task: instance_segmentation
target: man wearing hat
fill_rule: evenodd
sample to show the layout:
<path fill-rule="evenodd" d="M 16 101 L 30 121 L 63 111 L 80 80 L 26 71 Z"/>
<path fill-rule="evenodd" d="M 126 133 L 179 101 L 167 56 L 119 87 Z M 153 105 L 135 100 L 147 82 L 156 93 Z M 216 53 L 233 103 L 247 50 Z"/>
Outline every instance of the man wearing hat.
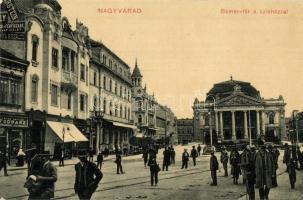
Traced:
<path fill-rule="evenodd" d="M 198 153 L 194 145 L 193 147 L 192 145 L 191 156 L 193 160 L 193 165 L 196 166 L 196 158 L 198 157 Z"/>
<path fill-rule="evenodd" d="M 180 169 L 185 169 L 183 168 L 187 169 L 188 167 L 189 153 L 188 153 L 186 148 L 185 148 L 183 153 L 182 156 L 182 168 Z"/>
<path fill-rule="evenodd" d="M 220 160 L 223 166 L 225 172 L 224 176 L 227 177 L 228 175 L 228 158 L 229 160 L 228 155 L 228 153 L 225 146 L 222 147 L 222 148 Z"/>
<path fill-rule="evenodd" d="M 98 185 L 101 180 L 103 176 L 103 174 L 102 173 L 94 163 L 87 160 L 87 155 L 86 151 L 80 151 L 78 155 L 80 162 L 75 165 L 75 169 L 76 173 L 75 180 L 74 189 L 76 194 L 78 194 L 79 199 L 86 199 L 84 200 L 90 199 L 92 195 L 95 191 L 97 189 Z"/>
<path fill-rule="evenodd" d="M 37 159 L 39 160 L 39 167 L 38 166 L 36 170 L 31 170 L 30 175 L 29 173 L 28 179 L 32 179 L 33 181 L 38 183 L 40 184 L 39 191 L 30 194 L 29 199 L 53 199 L 54 197 L 55 187 L 55 183 L 57 180 L 57 170 L 55 166 L 50 162 L 50 153 L 46 151 L 47 152 L 41 152 L 43 153 L 37 155 Z M 34 167 L 35 167 L 33 163 L 32 165 Z M 38 165 L 36 161 L 36 165 Z"/>
<path fill-rule="evenodd" d="M 214 150 L 211 150 L 210 165 L 211 176 L 213 183 L 212 181 L 211 186 L 216 186 L 217 184 L 217 171 L 219 167 L 219 164 L 215 155 L 214 154 Z"/>

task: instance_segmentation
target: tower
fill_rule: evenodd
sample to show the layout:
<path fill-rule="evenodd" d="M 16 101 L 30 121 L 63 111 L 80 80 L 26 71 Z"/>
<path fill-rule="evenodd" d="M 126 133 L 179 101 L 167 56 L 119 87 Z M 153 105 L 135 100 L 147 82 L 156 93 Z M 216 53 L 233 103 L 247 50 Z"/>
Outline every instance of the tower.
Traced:
<path fill-rule="evenodd" d="M 137 63 L 137 58 L 135 62 L 135 67 L 133 71 L 132 76 L 131 75 L 133 87 L 142 87 L 142 80 L 143 76 L 142 76 Z"/>

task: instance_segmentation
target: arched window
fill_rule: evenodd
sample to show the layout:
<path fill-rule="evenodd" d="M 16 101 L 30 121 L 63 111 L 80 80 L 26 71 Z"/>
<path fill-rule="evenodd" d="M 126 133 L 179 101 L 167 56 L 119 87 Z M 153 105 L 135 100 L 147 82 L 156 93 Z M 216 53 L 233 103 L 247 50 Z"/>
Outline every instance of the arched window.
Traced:
<path fill-rule="evenodd" d="M 32 77 L 31 84 L 31 98 L 32 102 L 37 102 L 38 94 L 38 83 L 39 79 L 37 75 L 33 75 Z"/>
<path fill-rule="evenodd" d="M 33 61 L 37 61 L 37 55 L 38 51 L 39 39 L 37 35 L 32 35 L 32 59 Z"/>
<path fill-rule="evenodd" d="M 274 120 L 275 114 L 274 113 L 270 113 L 269 116 L 269 124 L 274 124 Z"/>

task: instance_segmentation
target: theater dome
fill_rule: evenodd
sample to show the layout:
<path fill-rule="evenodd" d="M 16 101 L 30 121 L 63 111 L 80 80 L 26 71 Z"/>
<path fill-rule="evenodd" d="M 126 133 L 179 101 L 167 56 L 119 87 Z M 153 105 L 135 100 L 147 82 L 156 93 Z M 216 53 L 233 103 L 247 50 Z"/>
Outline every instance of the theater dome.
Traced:
<path fill-rule="evenodd" d="M 255 98 L 260 99 L 260 95 L 259 91 L 248 82 L 246 82 L 234 80 L 231 77 L 231 80 L 214 84 L 213 88 L 207 93 L 207 96 L 206 101 L 211 101 L 213 100 L 211 96 L 210 98 L 210 95 L 214 96 L 217 100 L 223 98 L 227 97 L 234 93 L 235 92 L 240 92 L 248 96 Z"/>

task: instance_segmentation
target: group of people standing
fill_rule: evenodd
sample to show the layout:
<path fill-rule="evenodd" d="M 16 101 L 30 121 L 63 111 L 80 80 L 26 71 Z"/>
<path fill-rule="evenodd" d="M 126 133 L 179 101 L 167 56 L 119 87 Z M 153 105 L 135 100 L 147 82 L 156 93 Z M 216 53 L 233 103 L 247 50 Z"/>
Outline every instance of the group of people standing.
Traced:
<path fill-rule="evenodd" d="M 246 186 L 247 194 L 250 200 L 255 200 L 255 188 L 259 189 L 259 195 L 261 200 L 268 199 L 269 193 L 271 188 L 278 186 L 277 179 L 278 160 L 280 155 L 280 153 L 277 147 L 270 144 L 264 145 L 264 143 L 258 144 L 258 149 L 253 146 L 247 145 L 243 150 L 241 154 L 237 151 L 236 147 L 232 148 L 229 156 L 228 152 L 224 146 L 221 152 L 220 160 L 223 166 L 224 172 L 224 177 L 228 177 L 228 162 L 230 163 L 231 169 L 231 173 L 233 180 L 233 184 L 238 184 L 238 180 L 240 175 L 242 175 L 243 182 Z M 288 145 L 285 145 L 285 151 L 283 161 L 286 165 L 286 170 L 289 174 L 289 178 L 292 190 L 295 188 L 296 174 L 296 169 L 303 169 L 303 165 L 300 164 L 300 168 L 297 163 L 302 163 L 302 153 L 297 147 L 297 151 L 291 151 Z M 211 154 L 210 163 L 211 176 L 213 181 L 211 185 L 217 185 L 217 177 L 216 172 L 219 168 L 217 159 L 212 150 Z"/>

